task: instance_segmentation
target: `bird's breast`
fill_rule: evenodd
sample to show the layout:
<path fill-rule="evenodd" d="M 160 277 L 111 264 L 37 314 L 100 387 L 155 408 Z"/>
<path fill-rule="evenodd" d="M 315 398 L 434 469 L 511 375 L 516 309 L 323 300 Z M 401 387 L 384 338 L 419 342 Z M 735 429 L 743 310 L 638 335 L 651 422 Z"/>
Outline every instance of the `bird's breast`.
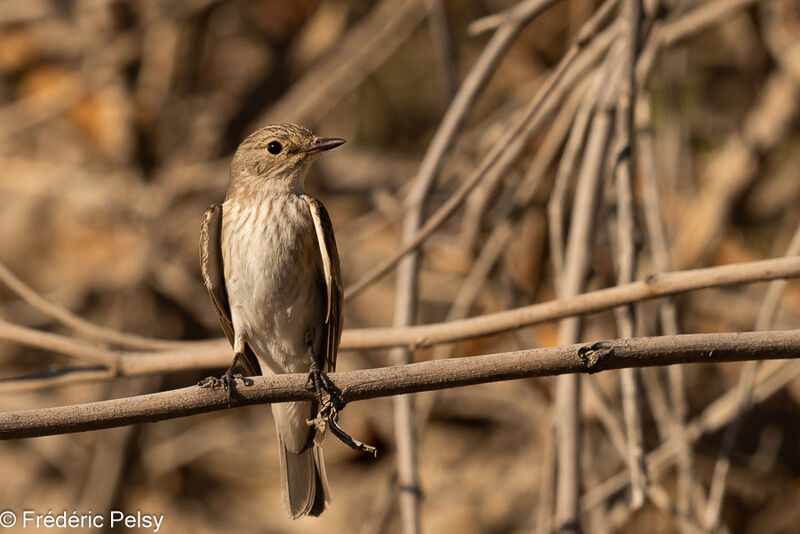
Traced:
<path fill-rule="evenodd" d="M 290 345 L 302 345 L 307 331 L 313 327 L 323 312 L 320 286 L 318 280 L 316 236 L 310 212 L 304 201 L 294 195 L 267 196 L 257 202 L 238 203 L 227 201 L 223 206 L 223 212 L 221 244 L 226 284 L 235 331 L 247 334 L 252 338 L 269 332 Z M 285 350 L 297 350 L 288 346 Z"/>

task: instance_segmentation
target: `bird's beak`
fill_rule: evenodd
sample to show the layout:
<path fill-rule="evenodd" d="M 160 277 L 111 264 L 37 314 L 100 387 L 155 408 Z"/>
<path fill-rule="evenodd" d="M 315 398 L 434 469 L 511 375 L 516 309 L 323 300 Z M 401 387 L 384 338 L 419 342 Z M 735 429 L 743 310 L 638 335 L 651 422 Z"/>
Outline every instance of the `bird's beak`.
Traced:
<path fill-rule="evenodd" d="M 346 142 L 346 140 L 341 138 L 322 138 L 316 140 L 314 143 L 300 150 L 303 153 L 311 154 L 336 148 Z"/>

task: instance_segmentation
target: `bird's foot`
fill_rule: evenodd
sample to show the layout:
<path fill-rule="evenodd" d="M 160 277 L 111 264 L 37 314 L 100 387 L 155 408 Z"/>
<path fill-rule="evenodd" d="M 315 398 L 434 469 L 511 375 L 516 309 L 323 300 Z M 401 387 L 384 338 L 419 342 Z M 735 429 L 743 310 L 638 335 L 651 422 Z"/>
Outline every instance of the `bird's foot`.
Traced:
<path fill-rule="evenodd" d="M 197 385 L 204 388 L 217 389 L 222 388 L 228 393 L 228 404 L 231 404 L 231 394 L 236 391 L 236 383 L 238 379 L 244 381 L 244 377 L 241 373 L 237 373 L 234 371 L 241 355 L 240 353 L 236 353 L 231 364 L 224 374 L 219 377 L 211 376 L 202 379 Z"/>
<path fill-rule="evenodd" d="M 338 425 L 338 415 L 346 405 L 342 391 L 335 385 L 325 373 L 321 372 L 317 362 L 313 360 L 306 386 L 310 390 L 316 391 L 319 409 L 314 419 L 308 421 L 309 425 L 315 427 L 322 435 L 327 428 L 343 443 L 355 450 L 368 453 L 377 457 L 376 448 L 352 437 Z"/>
<path fill-rule="evenodd" d="M 327 375 L 321 371 L 317 362 L 313 360 L 309 371 L 309 375 L 306 384 L 306 388 L 315 391 L 321 412 L 333 403 L 338 402 L 341 398 L 341 393 L 330 380 Z"/>

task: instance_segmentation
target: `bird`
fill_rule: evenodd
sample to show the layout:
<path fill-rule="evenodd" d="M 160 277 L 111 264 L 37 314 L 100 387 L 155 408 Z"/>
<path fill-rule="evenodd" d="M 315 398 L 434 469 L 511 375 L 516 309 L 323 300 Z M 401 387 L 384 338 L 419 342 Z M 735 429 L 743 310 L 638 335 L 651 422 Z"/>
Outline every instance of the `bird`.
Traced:
<path fill-rule="evenodd" d="M 233 362 L 223 377 L 230 379 L 237 364 L 249 376 L 271 373 L 334 372 L 342 328 L 342 287 L 339 257 L 330 217 L 323 204 L 304 191 L 304 181 L 310 167 L 320 153 L 340 146 L 346 140 L 339 138 L 321 138 L 304 127 L 289 122 L 262 127 L 250 135 L 237 148 L 231 162 L 229 187 L 224 202 L 212 205 L 205 211 L 200 240 L 201 272 L 221 324 L 234 352 Z M 315 418 L 321 400 L 271 404 L 278 438 L 283 506 L 291 518 L 320 515 L 331 499 L 321 448 L 323 430 L 308 422 Z"/>

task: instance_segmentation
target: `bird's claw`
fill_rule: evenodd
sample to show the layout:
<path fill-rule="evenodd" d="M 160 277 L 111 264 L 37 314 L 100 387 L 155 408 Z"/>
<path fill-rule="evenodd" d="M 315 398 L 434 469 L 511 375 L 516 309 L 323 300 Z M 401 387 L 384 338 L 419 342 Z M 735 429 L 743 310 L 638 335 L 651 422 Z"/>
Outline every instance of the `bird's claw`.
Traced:
<path fill-rule="evenodd" d="M 343 443 L 355 450 L 366 452 L 377 457 L 377 449 L 352 437 L 337 424 L 338 414 L 344 409 L 346 402 L 341 391 L 330 379 L 326 374 L 321 372 L 317 363 L 313 360 L 305 388 L 316 392 L 319 408 L 315 418 L 307 422 L 309 426 L 314 426 L 319 432 L 324 433 L 327 428 Z"/>
<path fill-rule="evenodd" d="M 236 391 L 236 384 L 237 380 L 245 381 L 245 377 L 240 373 L 233 372 L 239 359 L 240 355 L 238 352 L 234 357 L 233 361 L 224 374 L 219 377 L 211 376 L 202 379 L 197 385 L 204 388 L 215 389 L 223 388 L 227 393 L 228 404 L 230 405 L 232 393 Z"/>
<path fill-rule="evenodd" d="M 231 391 L 236 389 L 236 381 L 239 380 L 244 381 L 244 376 L 240 373 L 234 373 L 230 368 L 219 378 L 223 388 L 227 391 Z"/>

